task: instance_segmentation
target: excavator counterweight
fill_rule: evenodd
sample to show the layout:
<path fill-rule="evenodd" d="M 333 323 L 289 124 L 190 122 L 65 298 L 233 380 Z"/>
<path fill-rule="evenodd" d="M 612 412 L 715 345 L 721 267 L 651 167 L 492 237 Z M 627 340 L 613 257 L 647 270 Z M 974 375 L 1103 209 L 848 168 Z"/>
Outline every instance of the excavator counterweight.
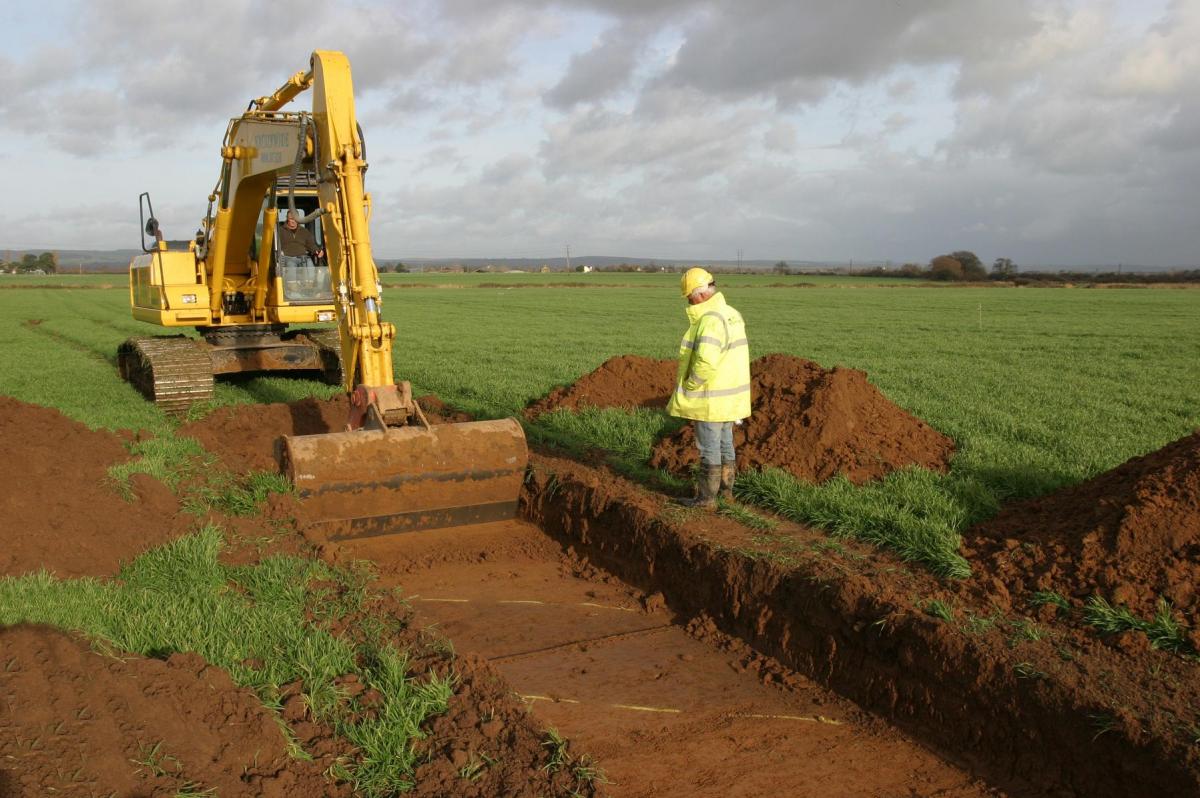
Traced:
<path fill-rule="evenodd" d="M 397 328 L 382 318 L 382 286 L 371 252 L 368 224 L 372 199 L 365 191 L 366 146 L 356 119 L 349 63 L 341 52 L 314 51 L 308 71 L 296 73 L 274 93 L 252 101 L 245 113 L 231 121 L 221 150 L 222 170 L 200 231 L 184 248 L 167 246 L 145 194 L 153 245 L 130 264 L 130 298 L 135 318 L 165 326 L 194 326 L 204 341 L 176 335 L 131 339 L 118 351 L 121 375 L 170 412 L 184 412 L 191 403 L 211 397 L 213 375 L 250 371 L 308 370 L 340 383 L 351 400 L 345 431 L 281 438 L 276 451 L 282 469 L 295 485 L 312 533 L 329 541 L 503 520 L 514 516 L 528 457 L 522 426 L 512 419 L 429 426 L 407 383 L 393 379 L 393 357 Z M 311 112 L 284 112 L 283 107 L 307 90 L 312 96 Z M 285 237 L 290 246 L 300 239 L 321 246 L 306 256 L 278 248 Z M 288 324 L 336 321 L 336 329 L 287 331 Z M 289 220 L 276 236 L 285 187 Z M 299 224 L 309 225 L 311 235 L 295 232 Z"/>

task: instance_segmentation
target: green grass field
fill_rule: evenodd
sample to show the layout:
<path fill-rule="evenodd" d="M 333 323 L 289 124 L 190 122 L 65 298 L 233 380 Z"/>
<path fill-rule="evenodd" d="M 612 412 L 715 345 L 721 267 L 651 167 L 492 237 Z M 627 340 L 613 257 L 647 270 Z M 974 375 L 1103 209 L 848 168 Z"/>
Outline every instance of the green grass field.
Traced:
<path fill-rule="evenodd" d="M 1101 290 L 926 287 L 897 281 L 784 278 L 766 274 L 720 280 L 728 298 L 746 316 L 754 357 L 774 351 L 862 369 L 889 398 L 953 437 L 960 449 L 947 476 L 912 469 L 860 488 L 841 480 L 814 487 L 778 471 L 743 475 L 736 488 L 740 499 L 840 535 L 872 541 L 949 578 L 969 576 L 971 566 L 958 552 L 960 531 L 1012 498 L 1037 495 L 1091 476 L 1200 427 L 1200 290 Z M 206 526 L 127 565 L 119 580 L 54 580 L 42 574 L 0 579 L 0 624 L 33 620 L 85 631 L 105 645 L 152 655 L 197 650 L 274 706 L 280 685 L 301 675 L 312 710 L 364 753 L 335 775 L 353 781 L 364 795 L 389 795 L 410 785 L 420 720 L 444 709 L 452 681 L 405 677 L 406 652 L 389 647 L 388 634 L 351 641 L 334 637 L 304 609 L 319 604 L 332 619 L 367 599 L 361 576 L 302 559 L 275 556 L 253 566 L 221 566 L 222 530 Z M 385 313 L 401 330 L 395 357 L 397 375 L 478 416 L 505 416 L 620 353 L 673 358 L 685 321 L 675 275 L 468 275 L 386 275 Z M 117 377 L 115 349 L 125 337 L 157 332 L 129 318 L 126 290 L 110 276 L 67 276 L 0 280 L 0 393 L 57 408 L 93 427 L 147 429 L 158 437 L 136 445 L 141 459 L 113 471 L 116 478 L 144 469 L 174 484 L 194 473 L 198 444 L 175 434 L 178 426 Z M 618 469 L 654 487 L 680 485 L 645 465 L 655 437 L 676 423 L 655 410 L 549 413 L 526 428 L 530 439 L 570 450 L 605 448 Z M 331 395 L 338 390 L 304 378 L 267 377 L 218 382 L 215 404 L 270 402 Z M 263 491 L 281 488 L 268 474 L 212 484 L 186 501 L 250 512 Z M 377 721 L 356 722 L 336 694 L 333 679 L 351 671 L 393 698 Z M 1089 608 L 1097 624 L 1153 630 L 1158 627 L 1098 604 Z M 721 512 L 763 531 L 773 521 L 733 504 Z M 346 593 L 332 601 L 318 587 L 332 578 Z M 258 671 L 243 664 L 256 655 L 264 662 Z"/>
<path fill-rule="evenodd" d="M 1037 495 L 1074 483 L 1182 436 L 1200 425 L 1200 290 L 1154 288 L 1133 290 L 927 287 L 902 281 L 740 274 L 718 282 L 747 320 L 753 357 L 775 351 L 862 369 L 889 398 L 954 438 L 960 448 L 948 476 L 909 471 L 860 489 L 838 481 L 814 488 L 776 474 L 749 475 L 739 483 L 740 495 L 791 517 L 820 525 L 833 533 L 878 541 L 944 575 L 965 576 L 970 566 L 957 555 L 958 532 L 1011 498 Z M 675 274 L 472 274 L 388 275 L 385 314 L 401 331 L 395 355 L 397 375 L 480 417 L 511 415 L 558 384 L 569 383 L 617 353 L 673 358 L 685 322 Z M 57 408 L 93 426 L 171 432 L 173 424 L 116 377 L 115 346 L 127 336 L 155 331 L 129 318 L 126 293 L 109 275 L 38 277 L 44 284 L 80 283 L 78 290 L 29 287 L 2 290 L 16 278 L 0 283 L 0 392 Z M 611 412 L 543 421 L 528 430 L 536 441 L 609 449 L 621 467 L 636 474 L 664 421 L 659 414 Z M 308 395 L 330 396 L 330 387 L 294 378 L 256 378 L 218 384 L 217 403 L 286 401 Z M 567 282 L 587 287 L 539 287 Z"/>

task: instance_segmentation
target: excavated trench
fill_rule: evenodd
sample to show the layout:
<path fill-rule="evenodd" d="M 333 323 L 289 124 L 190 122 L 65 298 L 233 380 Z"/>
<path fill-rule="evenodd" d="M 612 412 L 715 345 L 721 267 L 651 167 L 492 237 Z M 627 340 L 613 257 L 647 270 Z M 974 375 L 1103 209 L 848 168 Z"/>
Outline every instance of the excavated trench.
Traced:
<path fill-rule="evenodd" d="M 559 730 L 576 753 L 588 753 L 610 781 L 602 790 L 613 795 L 893 795 L 992 796 L 1001 794 L 966 769 L 951 763 L 901 731 L 813 680 L 760 655 L 735 636 L 724 635 L 705 617 L 665 599 L 652 578 L 626 583 L 611 564 L 605 571 L 588 564 L 585 550 L 548 512 L 550 500 L 564 501 L 545 480 L 547 458 L 536 456 L 522 496 L 522 518 L 500 523 L 320 543 L 325 554 L 343 561 L 365 559 L 375 562 L 384 586 L 399 587 L 423 620 L 448 637 L 458 653 L 482 656 L 501 673 L 540 723 Z M 346 411 L 341 402 L 305 400 L 293 404 L 224 408 L 181 431 L 196 437 L 235 471 L 270 468 L 276 436 L 324 432 L 338 427 Z M 463 420 L 427 397 L 421 400 L 435 422 Z M 598 519 L 585 506 L 563 510 L 584 528 Z M 604 481 L 602 473 L 576 463 L 576 467 Z"/>
<path fill-rule="evenodd" d="M 1110 642 L 1047 619 L 1038 636 L 1014 634 L 1025 621 L 993 603 L 1004 587 L 989 576 L 954 586 L 901 564 L 890 554 L 782 522 L 773 535 L 790 547 L 786 558 L 760 556 L 753 530 L 718 515 L 672 511 L 667 500 L 600 467 L 535 452 L 521 497 L 522 521 L 338 543 L 336 556 L 371 559 L 387 583 L 401 587 L 422 616 L 448 636 L 460 653 L 481 654 L 500 670 L 537 717 L 597 759 L 615 795 L 958 795 L 1107 796 L 1200 794 L 1200 763 L 1194 740 L 1197 687 L 1191 662 L 1156 651 L 1114 649 Z M 319 422 L 339 408 L 310 400 L 297 406 L 255 406 L 256 419 L 280 417 L 272 435 L 323 431 Z M 220 433 L 239 428 L 233 409 L 208 424 L 213 441 L 238 442 L 221 456 L 231 463 L 247 452 L 266 457 L 263 441 Z M 927 611 L 933 597 L 956 607 L 953 623 Z"/>
<path fill-rule="evenodd" d="M 565 555 L 562 547 L 527 520 L 339 543 L 342 555 L 375 561 L 386 584 L 400 587 L 426 622 L 437 626 L 458 649 L 486 657 L 530 706 L 536 718 L 569 738 L 573 747 L 594 757 L 610 781 L 605 792 L 623 796 L 903 795 L 974 796 L 999 795 L 964 769 L 951 765 L 897 730 L 808 679 L 764 661 L 745 646 L 677 613 L 662 599 Z"/>
<path fill-rule="evenodd" d="M 691 625 L 737 641 L 778 667 L 789 668 L 889 722 L 988 784 L 1014 795 L 1065 796 L 1200 795 L 1195 753 L 1171 725 L 1141 722 L 1136 697 L 1148 691 L 1131 667 L 1103 645 L 1069 647 L 1056 639 L 1042 640 L 1017 653 L 1013 637 L 965 634 L 922 610 L 925 596 L 947 596 L 931 576 L 897 567 L 890 555 L 840 543 L 841 557 L 830 557 L 820 537 L 808 544 L 811 554 L 783 565 L 744 553 L 753 535 L 714 515 L 676 521 L 660 498 L 612 474 L 562 458 L 536 455 L 523 500 L 523 514 L 571 551 L 642 590 L 655 591 L 679 618 L 695 618 Z M 1164 705 L 1195 693 L 1187 664 L 1159 657 L 1148 669 L 1159 691 L 1149 698 Z M 1070 658 L 1070 668 L 1022 673 L 1022 655 L 1040 664 L 1055 658 Z M 1113 700 L 1128 702 L 1128 712 L 1110 714 Z M 781 532 L 813 538 L 818 534 L 798 528 Z"/>
<path fill-rule="evenodd" d="M 1015 637 L 1001 614 L 1016 610 L 1022 580 L 1039 587 L 1049 568 L 1100 560 L 1092 551 L 1058 553 L 1082 519 L 1097 530 L 1079 538 L 1097 546 L 1112 537 L 1127 566 L 1149 570 L 1094 574 L 1076 565 L 1081 591 L 1104 579 L 1138 599 L 1137 586 L 1165 584 L 1179 607 L 1195 612 L 1184 565 L 1194 564 L 1197 441 L 1194 435 L 1062 494 L 1012 508 L 991 524 L 1019 537 L 1035 517 L 1041 538 L 1009 541 L 981 526 L 966 537 L 982 575 L 954 586 L 902 565 L 886 553 L 781 522 L 771 536 L 787 543 L 786 557 L 763 556 L 760 533 L 718 515 L 673 509 L 667 500 L 598 466 L 534 452 L 521 497 L 520 520 L 330 544 L 330 557 L 373 559 L 385 583 L 400 587 L 424 620 L 440 629 L 460 652 L 488 659 L 541 723 L 556 728 L 608 775 L 612 795 L 1096 795 L 1200 795 L 1199 687 L 1192 660 L 1153 650 L 1134 632 L 1103 640 L 1042 613 L 1044 639 Z M 185 531 L 174 522 L 177 499 L 153 479 L 134 477 L 132 505 L 104 487 L 105 470 L 127 454 L 115 437 L 87 430 L 52 411 L 1 399 L 0 436 L 15 453 L 7 474 L 26 488 L 4 496 L 3 516 L 15 526 L 0 557 L 0 573 L 16 574 L 46 566 L 61 576 L 108 575 L 137 553 Z M 271 468 L 276 437 L 335 430 L 345 416 L 344 402 L 303 402 L 222 409 L 185 428 L 235 472 Z M 1127 543 L 1146 540 L 1147 510 L 1117 524 L 1118 507 L 1171 509 L 1177 554 L 1160 563 Z M 467 727 L 496 725 L 496 695 L 473 692 L 460 719 Z M 955 622 L 932 616 L 927 604 L 933 597 L 955 606 Z M 966 619 L 996 610 L 990 631 L 967 628 Z M 430 414 L 442 421 L 467 420 L 426 399 Z M 877 444 L 857 432 L 848 440 L 863 452 Z"/>

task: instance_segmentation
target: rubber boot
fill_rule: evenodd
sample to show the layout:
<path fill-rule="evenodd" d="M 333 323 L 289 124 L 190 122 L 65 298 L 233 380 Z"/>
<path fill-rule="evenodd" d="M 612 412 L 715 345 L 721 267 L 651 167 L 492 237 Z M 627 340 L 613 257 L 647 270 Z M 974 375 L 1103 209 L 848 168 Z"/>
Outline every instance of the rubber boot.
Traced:
<path fill-rule="evenodd" d="M 682 499 L 678 502 L 685 506 L 707 509 L 716 509 L 717 505 L 716 498 L 720 488 L 722 466 L 702 464 L 696 482 L 696 497 L 689 499 Z"/>
<path fill-rule="evenodd" d="M 719 497 L 723 500 L 731 502 L 734 501 L 733 487 L 736 476 L 736 460 L 722 463 L 720 475 L 721 474 Z"/>

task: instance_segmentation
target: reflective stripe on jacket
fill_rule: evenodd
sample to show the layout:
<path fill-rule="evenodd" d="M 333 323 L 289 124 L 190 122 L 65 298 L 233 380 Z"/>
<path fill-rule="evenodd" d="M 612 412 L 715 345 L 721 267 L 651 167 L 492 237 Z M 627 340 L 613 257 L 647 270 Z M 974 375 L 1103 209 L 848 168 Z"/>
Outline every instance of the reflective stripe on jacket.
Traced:
<path fill-rule="evenodd" d="M 705 302 L 688 306 L 686 310 L 690 325 L 681 343 L 675 391 L 668 404 L 667 412 L 673 416 L 703 421 L 733 421 L 749 417 L 751 413 L 750 356 L 744 321 L 740 313 L 726 303 L 721 293 L 717 293 Z"/>

